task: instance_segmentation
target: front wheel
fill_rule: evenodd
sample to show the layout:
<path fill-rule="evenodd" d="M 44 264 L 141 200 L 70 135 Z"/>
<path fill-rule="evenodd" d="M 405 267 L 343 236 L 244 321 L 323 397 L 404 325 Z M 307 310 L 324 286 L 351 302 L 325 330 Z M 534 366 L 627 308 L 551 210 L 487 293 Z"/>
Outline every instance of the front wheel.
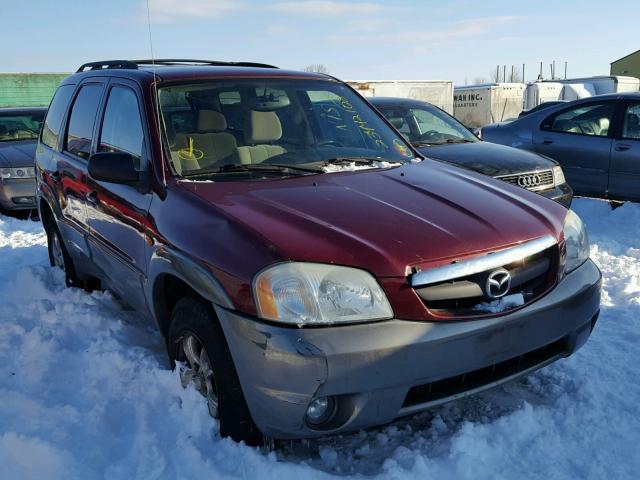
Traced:
<path fill-rule="evenodd" d="M 178 301 L 172 312 L 168 340 L 168 350 L 172 364 L 179 369 L 181 384 L 186 389 L 190 384 L 203 396 L 207 403 L 209 415 L 220 421 L 220 434 L 224 437 L 230 437 L 236 441 L 244 441 L 246 444 L 256 446 L 264 444 L 264 438 L 253 421 L 244 397 L 232 358 L 221 327 L 211 307 L 203 302 L 191 297 L 185 297 Z"/>

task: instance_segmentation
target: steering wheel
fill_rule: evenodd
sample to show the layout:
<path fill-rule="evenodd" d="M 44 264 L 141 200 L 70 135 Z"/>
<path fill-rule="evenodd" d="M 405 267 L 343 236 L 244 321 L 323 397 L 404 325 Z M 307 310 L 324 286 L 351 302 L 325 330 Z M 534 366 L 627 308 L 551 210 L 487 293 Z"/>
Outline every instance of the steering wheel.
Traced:
<path fill-rule="evenodd" d="M 428 140 L 436 136 L 441 136 L 441 133 L 437 131 L 433 130 L 429 130 L 425 132 L 420 136 L 420 140 Z"/>

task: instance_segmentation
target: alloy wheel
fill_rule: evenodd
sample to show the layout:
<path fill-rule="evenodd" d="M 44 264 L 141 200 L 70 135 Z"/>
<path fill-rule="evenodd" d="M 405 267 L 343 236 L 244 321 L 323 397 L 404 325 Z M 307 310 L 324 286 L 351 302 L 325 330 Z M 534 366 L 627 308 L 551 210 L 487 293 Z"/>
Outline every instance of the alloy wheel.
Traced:
<path fill-rule="evenodd" d="M 193 384 L 197 391 L 205 397 L 207 401 L 210 416 L 217 419 L 219 416 L 219 404 L 212 367 L 207 352 L 197 337 L 192 334 L 186 333 L 179 342 L 179 347 L 185 362 L 179 368 L 180 377 L 183 388 L 186 388 L 189 384 Z"/>

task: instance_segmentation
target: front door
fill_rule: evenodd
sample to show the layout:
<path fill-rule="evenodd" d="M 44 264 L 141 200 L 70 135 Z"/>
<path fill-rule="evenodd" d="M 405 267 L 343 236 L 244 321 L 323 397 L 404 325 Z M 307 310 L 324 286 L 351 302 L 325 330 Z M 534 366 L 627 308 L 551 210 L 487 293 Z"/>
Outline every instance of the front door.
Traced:
<path fill-rule="evenodd" d="M 630 102 L 625 105 L 624 114 L 621 120 L 622 127 L 614 140 L 611 157 L 609 196 L 614 199 L 640 201 L 640 102 Z"/>
<path fill-rule="evenodd" d="M 140 185 L 127 185 L 99 182 L 89 176 L 87 182 L 88 189 L 87 216 L 90 229 L 90 247 L 94 264 L 104 273 L 103 277 L 111 288 L 135 308 L 143 310 L 146 306 L 142 286 L 146 276 L 146 232 L 150 226 L 148 213 L 151 200 L 151 194 Z M 137 85 L 123 80 L 116 80 L 109 84 L 105 105 L 98 125 L 97 152 L 121 152 L 133 155 L 141 172 L 146 172 L 148 168 L 148 146 L 142 120 L 141 109 L 142 103 Z"/>
<path fill-rule="evenodd" d="M 615 108 L 613 100 L 603 102 L 582 103 L 554 114 L 544 120 L 539 128 L 533 131 L 533 146 L 535 151 L 557 160 L 562 166 L 567 181 L 576 194 L 602 196 L 606 194 L 608 187 L 610 156 L 612 143 L 611 130 Z"/>

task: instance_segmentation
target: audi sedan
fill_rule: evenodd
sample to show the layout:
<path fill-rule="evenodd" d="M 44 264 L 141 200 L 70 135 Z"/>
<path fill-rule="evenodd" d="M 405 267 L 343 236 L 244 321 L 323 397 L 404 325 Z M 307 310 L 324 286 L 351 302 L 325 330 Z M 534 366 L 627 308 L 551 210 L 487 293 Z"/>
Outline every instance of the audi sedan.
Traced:
<path fill-rule="evenodd" d="M 6 210 L 24 210 L 36 208 L 35 195 L 36 190 L 34 165 L 35 159 L 35 151 L 40 130 L 46 111 L 45 107 L 25 107 L 21 108 L 0 108 L 0 206 Z"/>
<path fill-rule="evenodd" d="M 542 155 L 482 141 L 470 132 L 466 127 L 444 111 L 426 102 L 411 99 L 384 97 L 374 97 L 368 99 L 389 121 L 406 138 L 426 157 L 449 163 L 485 174 L 540 194 L 567 207 L 571 204 L 573 192 L 570 186 L 566 183 L 562 169 L 556 161 Z"/>

